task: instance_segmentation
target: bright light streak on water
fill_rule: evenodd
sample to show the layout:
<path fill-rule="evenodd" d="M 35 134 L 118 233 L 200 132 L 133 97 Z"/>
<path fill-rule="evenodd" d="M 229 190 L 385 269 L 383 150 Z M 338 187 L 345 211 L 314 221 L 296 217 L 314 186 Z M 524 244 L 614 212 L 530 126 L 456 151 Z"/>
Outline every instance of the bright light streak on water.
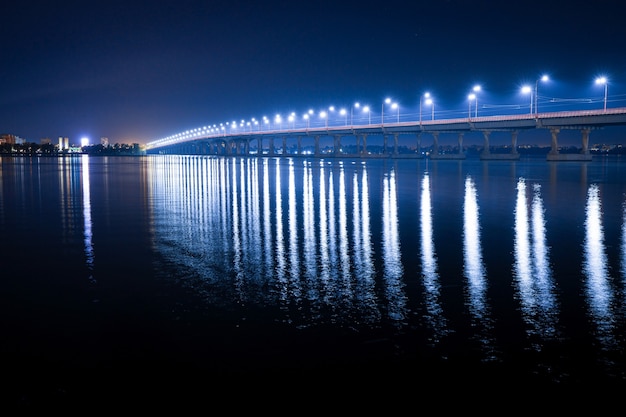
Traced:
<path fill-rule="evenodd" d="M 315 230 L 316 226 L 313 188 L 312 179 L 311 164 L 309 161 L 305 161 L 303 176 L 303 189 L 302 193 L 303 209 L 304 235 L 304 250 L 305 278 L 305 285 L 309 292 L 306 296 L 308 300 L 316 299 L 319 295 L 315 289 L 318 272 L 318 266 L 316 256 L 317 243 Z"/>
<path fill-rule="evenodd" d="M 264 247 L 263 252 L 265 256 L 265 276 L 269 277 L 273 276 L 274 250 L 273 252 L 271 225 L 270 189 L 269 168 L 268 159 L 264 158 L 263 161 L 263 225 Z"/>
<path fill-rule="evenodd" d="M 343 162 L 340 160 L 339 169 L 339 223 L 339 254 L 340 264 L 343 282 L 341 288 L 348 291 L 350 287 L 350 256 L 348 252 L 348 244 L 349 246 L 347 227 L 347 202 L 346 187 L 345 172 Z M 352 297 L 350 290 L 341 297 Z"/>
<path fill-rule="evenodd" d="M 232 218 L 233 250 L 233 265 L 236 276 L 236 287 L 241 290 L 240 286 L 243 276 L 241 254 L 242 248 L 240 234 L 240 222 L 238 202 L 237 198 L 239 194 L 236 171 L 237 173 L 236 159 L 232 159 L 231 172 L 233 173 L 231 185 L 232 195 L 231 201 L 232 205 Z"/>
<path fill-rule="evenodd" d="M 366 318 L 370 318 L 368 322 L 376 322 L 380 320 L 380 311 L 377 305 L 377 299 L 374 292 L 375 286 L 375 269 L 373 263 L 372 245 L 370 227 L 371 224 L 369 202 L 370 202 L 367 169 L 366 163 L 362 164 L 361 187 L 361 193 L 358 192 L 358 187 L 354 189 L 356 204 L 355 211 L 360 212 L 360 217 L 354 216 L 355 228 L 360 230 L 354 234 L 360 236 L 358 244 L 355 237 L 355 246 L 354 251 L 359 253 L 361 257 L 361 262 L 355 266 L 359 272 L 356 275 L 355 293 L 357 298 L 357 306 Z M 359 184 L 358 174 L 359 173 L 355 172 L 355 183 Z"/>
<path fill-rule="evenodd" d="M 478 200 L 475 183 L 471 176 L 466 176 L 463 211 L 464 265 L 465 276 L 467 280 L 467 292 L 469 308 L 477 330 L 476 336 L 481 344 L 488 359 L 493 359 L 494 354 L 493 347 L 492 321 L 489 316 L 489 310 L 486 298 L 487 293 L 486 270 L 483 263 Z"/>
<path fill-rule="evenodd" d="M 319 197 L 320 201 L 319 208 L 319 224 L 320 242 L 319 246 L 320 258 L 320 264 L 321 272 L 320 277 L 322 286 L 328 285 L 331 269 L 332 271 L 333 266 L 330 261 L 329 247 L 327 202 L 328 200 L 326 192 L 326 178 L 324 166 L 324 161 L 322 160 L 319 165 Z"/>
<path fill-rule="evenodd" d="M 298 243 L 297 204 L 295 172 L 294 161 L 290 158 L 288 171 L 289 179 L 288 199 L 289 207 L 289 238 L 290 270 L 290 280 L 292 284 L 295 295 L 299 298 L 300 286 L 299 282 L 300 272 L 300 260 Z"/>
<path fill-rule="evenodd" d="M 515 269 L 520 297 L 522 316 L 528 327 L 527 331 L 530 336 L 534 335 L 544 339 L 554 336 L 556 317 L 553 289 L 545 239 L 545 220 L 539 185 L 533 184 L 533 196 L 531 210 L 531 217 L 529 219 L 526 181 L 520 177 L 517 184 L 517 193 L 515 215 Z M 534 344 L 534 348 L 539 350 L 541 346 L 540 342 L 531 340 Z M 533 228 L 529 227 L 531 222 Z"/>
<path fill-rule="evenodd" d="M 284 234 L 283 229 L 283 220 L 282 216 L 283 212 L 282 205 L 281 168 L 280 163 L 278 159 L 274 159 L 275 163 L 275 222 L 276 230 L 275 235 L 276 239 L 275 246 L 276 272 L 276 276 L 279 298 L 283 303 L 287 303 L 289 300 L 289 291 L 286 279 L 286 270 L 285 251 L 283 238 Z"/>
<path fill-rule="evenodd" d="M 480 234 L 479 212 L 477 198 L 477 193 L 472 178 L 468 176 L 465 181 L 464 208 L 463 212 L 464 220 L 463 226 L 464 246 L 464 256 L 465 274 L 468 281 L 469 300 L 471 310 L 475 317 L 482 321 L 485 317 L 487 308 L 485 302 L 486 291 L 485 272 L 483 264 Z"/>
<path fill-rule="evenodd" d="M 515 253 L 515 267 L 518 287 L 522 304 L 521 308 L 527 321 L 531 317 L 534 303 L 532 291 L 532 276 L 530 256 L 529 224 L 526 195 L 526 184 L 524 179 L 520 178 L 517 183 L 517 193 L 515 211 L 515 239 L 514 243 Z"/>
<path fill-rule="evenodd" d="M 83 207 L 84 229 L 84 241 L 86 260 L 87 266 L 90 274 L 89 279 L 92 283 L 96 281 L 93 275 L 94 261 L 94 252 L 92 239 L 93 235 L 92 229 L 91 208 L 90 182 L 89 167 L 89 155 L 81 155 L 82 165 Z"/>
<path fill-rule="evenodd" d="M 425 292 L 425 302 L 427 313 L 425 317 L 434 332 L 435 344 L 445 332 L 446 323 L 443 314 L 443 310 L 440 303 L 440 295 L 441 288 L 439 280 L 437 261 L 433 238 L 431 196 L 430 187 L 430 178 L 427 172 L 422 179 L 420 202 L 421 254 L 423 281 Z"/>
<path fill-rule="evenodd" d="M 533 184 L 533 196 L 531 208 L 533 240 L 533 256 L 538 307 L 540 310 L 541 320 L 539 320 L 540 332 L 544 338 L 554 337 L 558 320 L 558 309 L 555 292 L 555 286 L 552 275 L 552 271 L 549 262 L 549 253 L 548 246 L 546 242 L 546 228 L 545 211 L 541 194 L 541 186 L 538 184 Z"/>
<path fill-rule="evenodd" d="M 602 210 L 598 184 L 593 184 L 588 189 L 587 198 L 585 226 L 584 259 L 583 268 L 587 278 L 586 287 L 591 316 L 597 327 L 597 337 L 607 347 L 616 342 L 611 333 L 614 323 L 612 308 L 613 296 L 608 282 L 609 278 L 604 242 L 604 232 L 602 224 Z"/>
<path fill-rule="evenodd" d="M 390 172 L 384 175 L 383 184 L 383 209 L 382 213 L 383 233 L 382 239 L 383 247 L 383 253 L 385 288 L 388 304 L 389 318 L 399 322 L 404 320 L 406 314 L 405 307 L 406 302 L 404 293 L 404 285 L 402 281 L 403 271 L 400 254 L 400 244 L 398 236 L 398 213 L 396 187 L 395 176 L 395 171 L 391 170 Z"/>

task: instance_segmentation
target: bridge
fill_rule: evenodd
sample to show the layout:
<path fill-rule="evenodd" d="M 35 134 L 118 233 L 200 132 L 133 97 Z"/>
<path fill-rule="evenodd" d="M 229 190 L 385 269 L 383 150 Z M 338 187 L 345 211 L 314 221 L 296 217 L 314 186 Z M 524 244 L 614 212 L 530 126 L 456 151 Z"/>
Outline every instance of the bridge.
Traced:
<path fill-rule="evenodd" d="M 480 159 L 519 159 L 517 142 L 518 134 L 523 131 L 542 130 L 549 132 L 551 144 L 547 159 L 553 161 L 590 161 L 589 142 L 590 131 L 611 126 L 626 126 L 626 107 L 594 110 L 581 110 L 472 117 L 471 111 L 463 118 L 438 119 L 405 121 L 400 119 L 399 112 L 394 122 L 385 122 L 382 116 L 379 123 L 370 123 L 354 124 L 345 117 L 345 123 L 329 126 L 327 118 L 324 126 L 304 126 L 295 128 L 295 124 L 263 129 L 218 129 L 206 127 L 148 143 L 146 149 L 147 154 L 241 155 L 252 156 L 280 155 L 285 156 L 311 155 L 320 157 L 339 156 L 374 157 L 368 150 L 367 138 L 373 136 L 383 136 L 382 152 L 374 156 L 383 157 L 403 157 L 439 159 L 465 159 L 463 148 L 463 136 L 470 132 L 481 132 L 485 141 Z M 581 136 L 581 153 L 559 153 L 558 137 L 563 130 L 578 130 Z M 490 152 L 490 134 L 503 131 L 511 134 L 511 152 L 506 154 Z M 452 153 L 441 152 L 439 142 L 442 134 L 452 134 L 457 136 L 458 145 Z M 408 154 L 399 154 L 399 137 L 408 135 L 415 139 L 416 153 Z M 426 137 L 432 138 L 431 152 L 421 154 L 421 142 Z M 322 152 L 319 141 L 324 138 L 332 140 L 332 152 Z M 350 137 L 356 151 L 349 153 L 342 152 L 342 143 L 346 143 L 346 139 Z M 296 140 L 295 150 L 289 152 L 286 142 Z M 312 147 L 313 151 L 306 151 L 304 146 Z"/>

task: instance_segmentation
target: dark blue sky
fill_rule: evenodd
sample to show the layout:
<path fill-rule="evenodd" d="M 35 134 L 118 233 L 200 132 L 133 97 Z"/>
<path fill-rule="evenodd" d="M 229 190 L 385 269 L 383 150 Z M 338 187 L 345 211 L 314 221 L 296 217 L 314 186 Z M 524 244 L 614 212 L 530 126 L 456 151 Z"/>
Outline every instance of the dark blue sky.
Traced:
<path fill-rule="evenodd" d="M 403 111 L 416 113 L 421 93 L 429 90 L 435 98 L 437 111 L 466 109 L 468 92 L 474 84 L 482 84 L 481 106 L 527 103 L 518 91 L 523 83 L 534 83 L 541 73 L 548 72 L 553 82 L 543 88 L 539 96 L 559 98 L 602 98 L 603 90 L 592 82 L 600 73 L 609 76 L 609 106 L 626 106 L 626 22 L 620 1 L 533 1 L 520 2 L 443 0 L 321 1 L 98 1 L 14 2 L 0 6 L 0 58 L 0 133 L 14 134 L 36 143 L 42 138 L 68 137 L 76 144 L 83 135 L 97 143 L 100 137 L 108 137 L 111 143 L 144 143 L 193 128 L 235 120 L 320 109 L 333 105 L 350 107 L 355 100 L 371 105 L 374 116 L 386 95 L 395 98 Z"/>

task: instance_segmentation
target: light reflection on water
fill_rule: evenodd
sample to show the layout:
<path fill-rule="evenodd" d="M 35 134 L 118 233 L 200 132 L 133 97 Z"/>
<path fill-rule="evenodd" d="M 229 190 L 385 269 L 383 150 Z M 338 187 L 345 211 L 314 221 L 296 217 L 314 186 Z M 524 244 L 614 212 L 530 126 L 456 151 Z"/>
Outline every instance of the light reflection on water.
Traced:
<path fill-rule="evenodd" d="M 241 321 L 253 318 L 258 325 L 278 323 L 297 329 L 345 329 L 386 341 L 396 355 L 419 355 L 426 351 L 440 358 L 466 355 L 483 359 L 538 361 L 543 369 L 557 369 L 565 377 L 573 373 L 568 364 L 582 360 L 589 368 L 612 361 L 619 376 L 624 372 L 626 305 L 626 187 L 623 163 L 549 164 L 541 160 L 482 164 L 478 161 L 433 161 L 426 171 L 424 161 L 408 161 L 288 158 L 229 158 L 156 156 L 127 163 L 123 175 L 117 161 L 83 158 L 55 160 L 30 169 L 25 162 L 3 163 L 0 214 L 4 256 L 20 256 L 11 241 L 44 204 L 32 196 L 46 201 L 45 214 L 53 213 L 54 225 L 45 231 L 59 253 L 73 253 L 70 258 L 94 285 L 108 285 L 111 291 L 98 294 L 102 306 L 112 294 L 123 294 L 133 286 L 133 273 L 117 284 L 110 271 L 119 271 L 118 252 L 134 260 L 153 252 L 154 276 L 180 284 L 205 306 Z M 187 299 L 176 300 L 179 311 L 192 312 Z M 139 185 L 130 192 L 121 185 L 130 178 Z M 33 192 L 31 182 L 41 188 Z"/>
<path fill-rule="evenodd" d="M 610 278 L 608 269 L 604 243 L 604 231 L 602 221 L 602 211 L 599 185 L 591 184 L 588 191 L 586 210 L 584 251 L 585 257 L 583 268 L 587 279 L 586 284 L 590 315 L 596 326 L 597 332 L 596 336 L 603 346 L 610 348 L 614 346 L 615 340 L 612 332 L 614 324 L 613 307 L 613 292 L 609 282 Z"/>

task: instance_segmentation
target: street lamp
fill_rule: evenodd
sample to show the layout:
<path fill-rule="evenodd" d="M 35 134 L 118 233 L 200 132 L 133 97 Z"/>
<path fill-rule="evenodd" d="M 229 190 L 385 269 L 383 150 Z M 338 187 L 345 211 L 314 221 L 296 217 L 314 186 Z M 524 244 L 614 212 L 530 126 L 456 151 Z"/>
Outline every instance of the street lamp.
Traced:
<path fill-rule="evenodd" d="M 425 92 L 421 98 L 420 96 L 419 111 L 419 122 L 421 125 L 422 119 L 422 105 L 423 99 L 429 100 L 430 98 L 430 94 L 429 92 Z"/>
<path fill-rule="evenodd" d="M 391 99 L 390 98 L 386 98 L 382 104 L 381 107 L 381 126 L 384 125 L 384 108 L 385 104 L 389 104 L 391 103 Z"/>
<path fill-rule="evenodd" d="M 524 86 L 523 86 L 521 91 L 522 91 L 523 94 L 530 94 L 530 114 L 534 113 L 533 112 L 533 94 L 530 86 L 526 85 Z"/>
<path fill-rule="evenodd" d="M 399 124 L 399 107 L 398 103 L 396 103 L 394 102 L 391 106 L 392 109 L 397 109 L 397 121 Z"/>
<path fill-rule="evenodd" d="M 477 112 L 478 106 L 477 101 L 478 95 L 477 93 L 481 91 L 481 86 L 479 85 L 475 85 L 473 88 L 475 104 L 475 117 L 477 117 Z"/>
<path fill-rule="evenodd" d="M 468 118 L 471 118 L 471 107 L 472 101 L 476 101 L 477 103 L 477 99 L 476 94 L 472 93 L 471 92 L 468 96 Z"/>
<path fill-rule="evenodd" d="M 368 114 L 368 125 L 372 124 L 371 123 L 371 111 L 369 106 L 364 106 L 363 108 L 363 112 L 367 112 Z"/>
<path fill-rule="evenodd" d="M 542 75 L 542 77 L 537 80 L 536 79 L 534 94 L 534 111 L 536 115 L 538 112 L 538 87 L 539 81 L 546 82 L 549 80 L 549 79 L 548 75 Z M 532 112 L 532 104 L 531 106 L 531 114 Z"/>
<path fill-rule="evenodd" d="M 433 98 L 427 98 L 425 102 L 426 105 L 431 105 L 431 120 L 434 120 L 434 114 L 435 110 L 433 109 L 435 108 L 434 101 L 431 99 Z"/>
<path fill-rule="evenodd" d="M 325 127 L 328 128 L 328 113 L 325 111 L 321 111 L 320 114 L 320 118 L 326 119 L 325 120 Z"/>
<path fill-rule="evenodd" d="M 307 125 L 307 129 L 309 129 L 309 125 L 310 121 L 309 118 L 310 120 L 309 114 L 304 114 L 303 117 L 306 121 Z"/>
<path fill-rule="evenodd" d="M 347 112 L 345 108 L 341 108 L 343 109 L 340 109 L 339 114 L 344 116 L 345 122 L 346 127 L 348 125 L 347 118 Z"/>
<path fill-rule="evenodd" d="M 360 108 L 360 104 L 361 103 L 357 102 L 352 106 L 350 116 L 350 125 L 353 125 L 353 112 L 354 108 Z"/>
<path fill-rule="evenodd" d="M 604 111 L 606 111 L 607 105 L 608 82 L 608 79 L 604 76 L 600 76 L 602 77 L 598 77 L 595 81 L 595 83 L 599 85 L 603 84 L 604 86 Z"/>

